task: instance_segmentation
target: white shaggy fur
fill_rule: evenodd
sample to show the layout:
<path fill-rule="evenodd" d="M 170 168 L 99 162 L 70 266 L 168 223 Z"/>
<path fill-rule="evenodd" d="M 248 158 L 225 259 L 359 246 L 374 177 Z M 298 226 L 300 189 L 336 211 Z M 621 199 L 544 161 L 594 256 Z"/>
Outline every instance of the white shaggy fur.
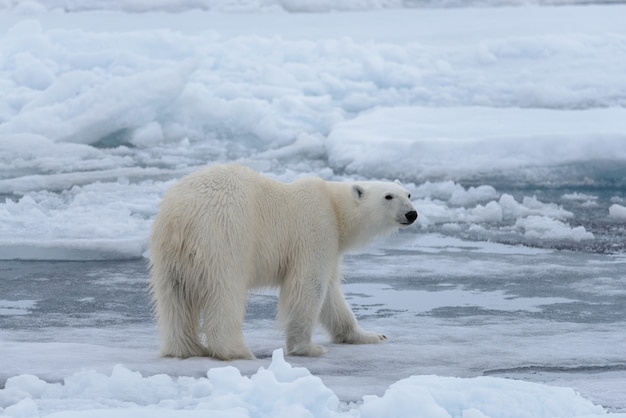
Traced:
<path fill-rule="evenodd" d="M 265 177 L 247 168 L 236 165 L 218 165 L 186 176 L 166 193 L 153 226 L 151 238 L 151 289 L 162 340 L 162 355 L 176 357 L 209 356 L 224 360 L 255 358 L 244 343 L 242 327 L 245 311 L 247 289 L 268 286 L 280 287 L 278 310 L 279 321 L 285 326 L 287 351 L 294 355 L 317 356 L 326 352 L 322 346 L 312 344 L 311 336 L 318 319 L 337 343 L 375 343 L 384 341 L 386 337 L 360 328 L 340 289 L 340 266 L 342 252 L 367 244 L 375 236 L 389 234 L 413 222 L 417 216 L 406 190 L 396 183 L 374 182 L 341 183 L 324 181 L 318 178 L 305 178 L 286 184 Z"/>

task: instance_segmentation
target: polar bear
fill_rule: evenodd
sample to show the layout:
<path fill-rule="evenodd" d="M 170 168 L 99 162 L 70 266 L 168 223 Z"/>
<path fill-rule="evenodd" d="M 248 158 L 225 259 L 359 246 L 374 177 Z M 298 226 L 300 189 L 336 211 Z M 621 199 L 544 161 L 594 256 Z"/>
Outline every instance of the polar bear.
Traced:
<path fill-rule="evenodd" d="M 326 351 L 323 346 L 312 344 L 311 336 L 319 320 L 336 343 L 377 343 L 386 340 L 385 336 L 360 328 L 340 288 L 340 266 L 343 252 L 364 245 L 376 236 L 389 234 L 414 222 L 418 215 L 411 203 L 409 192 L 398 183 L 368 181 L 347 183 L 325 181 L 319 178 L 303 178 L 287 184 L 268 178 L 246 167 L 231 164 L 213 166 L 185 176 L 166 193 L 154 222 L 150 239 L 151 291 L 162 342 L 162 356 L 178 357 L 208 356 L 224 360 L 255 358 L 244 342 L 242 330 L 248 288 L 279 286 L 278 321 L 285 328 L 287 352 L 292 355 L 319 356 Z"/>

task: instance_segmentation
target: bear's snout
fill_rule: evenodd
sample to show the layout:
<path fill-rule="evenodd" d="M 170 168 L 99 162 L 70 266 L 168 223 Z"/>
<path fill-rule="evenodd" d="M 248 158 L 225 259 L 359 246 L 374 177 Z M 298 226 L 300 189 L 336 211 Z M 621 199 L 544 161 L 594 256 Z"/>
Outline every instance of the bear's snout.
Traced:
<path fill-rule="evenodd" d="M 407 225 L 410 224 L 411 224 L 417 219 L 418 215 L 416 211 L 414 210 L 412 211 L 410 211 L 405 214 L 405 218 L 408 220 Z"/>

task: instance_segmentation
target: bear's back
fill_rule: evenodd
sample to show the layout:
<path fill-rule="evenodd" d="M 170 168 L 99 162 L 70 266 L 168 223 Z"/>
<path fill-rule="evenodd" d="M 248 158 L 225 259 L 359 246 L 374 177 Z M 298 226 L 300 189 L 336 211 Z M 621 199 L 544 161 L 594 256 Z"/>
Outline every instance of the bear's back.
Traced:
<path fill-rule="evenodd" d="M 259 248 L 267 247 L 269 242 L 273 243 L 270 247 L 282 252 L 288 251 L 303 240 L 315 239 L 317 234 L 333 235 L 337 229 L 335 213 L 326 181 L 313 177 L 297 180 L 292 183 L 283 183 L 269 178 L 246 167 L 235 164 L 213 165 L 185 176 L 166 193 L 155 221 L 154 233 L 161 229 L 168 230 L 165 234 L 182 234 L 181 240 L 196 240 L 200 242 L 208 237 L 222 237 L 236 241 L 244 241 Z"/>

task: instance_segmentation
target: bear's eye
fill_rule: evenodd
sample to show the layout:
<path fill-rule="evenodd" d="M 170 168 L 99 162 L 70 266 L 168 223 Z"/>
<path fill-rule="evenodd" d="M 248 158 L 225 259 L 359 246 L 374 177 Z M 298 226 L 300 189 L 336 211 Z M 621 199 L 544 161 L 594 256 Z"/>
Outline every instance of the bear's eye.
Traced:
<path fill-rule="evenodd" d="M 388 193 L 385 197 L 386 200 L 391 200 L 393 199 L 393 195 L 389 194 Z"/>
<path fill-rule="evenodd" d="M 409 192 L 408 197 L 409 200 L 411 198 L 411 194 Z"/>

